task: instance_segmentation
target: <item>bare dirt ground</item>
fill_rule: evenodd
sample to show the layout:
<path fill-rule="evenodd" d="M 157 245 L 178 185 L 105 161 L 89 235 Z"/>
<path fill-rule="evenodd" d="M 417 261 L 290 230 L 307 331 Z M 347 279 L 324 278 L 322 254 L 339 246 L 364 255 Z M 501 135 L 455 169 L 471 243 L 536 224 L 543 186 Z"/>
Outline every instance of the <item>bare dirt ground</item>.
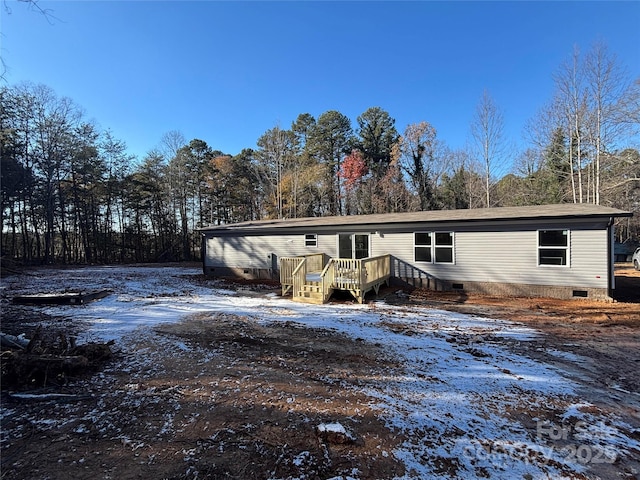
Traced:
<path fill-rule="evenodd" d="M 526 355 L 560 367 L 574 374 L 572 379 L 582 385 L 584 396 L 605 411 L 611 411 L 629 418 L 636 427 L 636 437 L 640 438 L 640 383 L 640 271 L 634 270 L 631 264 L 620 264 L 616 269 L 616 284 L 615 301 L 610 303 L 578 299 L 566 301 L 546 298 L 507 298 L 476 295 L 461 295 L 454 292 L 434 292 L 414 291 L 410 298 L 415 303 L 469 314 L 500 318 L 522 323 L 544 333 L 539 339 L 514 344 L 512 348 Z M 565 358 L 549 354 L 548 350 L 555 350 L 584 357 L 587 361 L 576 363 L 571 355 Z M 634 470 L 632 478 L 640 478 L 640 471 Z"/>
<path fill-rule="evenodd" d="M 134 367 L 121 372 L 108 365 L 96 376 L 69 385 L 27 391 L 39 393 L 50 391 L 79 395 L 79 401 L 62 399 L 40 402 L 3 397 L 3 403 L 16 413 L 3 420 L 3 429 L 19 433 L 2 447 L 2 479 L 137 479 L 189 479 L 344 478 L 356 470 L 359 478 L 392 478 L 404 474 L 404 468 L 389 453 L 403 439 L 388 430 L 369 405 L 368 399 L 350 388 L 362 379 L 398 367 L 386 359 L 382 347 L 370 347 L 342 336 L 288 325 L 261 327 L 241 316 L 197 314 L 180 323 L 157 326 L 154 336 L 144 338 L 125 354 Z M 58 418 L 59 425 L 54 430 L 38 423 L 38 408 L 46 419 Z M 317 431 L 320 425 L 343 425 L 348 433 Z M 136 357 L 146 357 L 140 368 L 135 368 Z M 26 421 L 20 411 L 32 410 Z M 182 342 L 189 345 L 189 350 L 180 348 Z M 170 414 L 178 412 L 179 422 Z M 147 366 L 151 357 L 154 367 Z"/>
<path fill-rule="evenodd" d="M 439 292 L 413 291 L 410 297 L 412 301 L 418 304 L 465 313 L 505 319 L 525 324 L 546 334 L 539 342 L 528 345 L 530 355 L 540 356 L 542 351 L 539 347 L 551 347 L 588 357 L 592 361 L 591 372 L 593 385 L 635 392 L 638 401 L 640 376 L 640 273 L 629 264 L 621 264 L 616 269 L 616 284 L 615 301 L 611 303 L 578 299 L 566 301 L 546 298 L 511 298 L 474 295 L 462 295 L 455 292 Z M 576 368 L 571 362 L 565 362 L 562 367 Z"/>
<path fill-rule="evenodd" d="M 387 355 L 383 345 L 373 345 L 327 331 L 302 328 L 295 324 L 259 325 L 242 316 L 198 313 L 175 324 L 162 324 L 124 351 L 98 369 L 68 379 L 52 379 L 46 387 L 33 384 L 2 385 L 2 403 L 8 414 L 2 418 L 2 479 L 124 479 L 145 478 L 188 479 L 204 478 L 267 479 L 386 479 L 407 475 L 404 466 L 390 453 L 405 440 L 400 433 L 390 430 L 357 387 L 367 379 L 401 370 L 401 365 Z M 640 273 L 625 265 L 617 273 L 619 301 L 608 303 L 580 300 L 564 301 L 536 298 L 503 298 L 420 291 L 403 292 L 390 288 L 380 292 L 386 302 L 441 309 L 520 322 L 545 334 L 530 342 L 513 342 L 510 347 L 527 356 L 557 365 L 572 373 L 572 378 L 583 386 L 585 398 L 600 410 L 614 412 L 635 429 L 629 434 L 640 442 Z M 2 330 L 6 333 L 32 333 L 42 321 L 59 326 L 48 333 L 53 341 L 61 331 L 67 334 L 81 327 L 68 318 L 46 319 L 33 308 L 10 305 L 2 304 Z M 640 451 L 617 463 L 590 466 L 585 472 L 563 472 L 572 478 L 640 478 Z M 78 395 L 40 401 L 9 396 L 8 392 L 48 393 Z M 456 478 L 456 462 L 443 458 L 439 465 L 442 477 Z M 321 431 L 323 424 L 345 426 L 347 433 Z M 510 415 L 526 423 L 523 409 L 515 405 Z M 278 292 L 261 284 L 251 294 Z M 553 417 L 553 406 L 537 415 Z M 551 349 L 568 353 L 565 357 L 547 353 Z M 587 359 L 576 364 L 571 353 Z M 248 288 L 244 285 L 229 284 L 229 288 Z"/>

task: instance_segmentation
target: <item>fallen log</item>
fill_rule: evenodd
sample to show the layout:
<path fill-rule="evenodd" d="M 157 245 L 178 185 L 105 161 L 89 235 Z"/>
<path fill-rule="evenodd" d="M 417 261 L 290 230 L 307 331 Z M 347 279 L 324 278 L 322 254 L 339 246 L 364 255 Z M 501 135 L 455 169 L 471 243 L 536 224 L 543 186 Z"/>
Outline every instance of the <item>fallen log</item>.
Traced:
<path fill-rule="evenodd" d="M 82 305 L 92 301 L 107 297 L 111 292 L 110 290 L 98 290 L 100 291 L 86 292 L 75 292 L 53 293 L 13 296 L 13 303 L 25 305 Z"/>
<path fill-rule="evenodd" d="M 48 370 L 57 369 L 67 372 L 71 372 L 83 369 L 89 366 L 89 361 L 87 357 L 83 355 L 67 355 L 45 354 L 21 354 L 17 357 L 22 365 L 26 367 L 44 371 Z"/>

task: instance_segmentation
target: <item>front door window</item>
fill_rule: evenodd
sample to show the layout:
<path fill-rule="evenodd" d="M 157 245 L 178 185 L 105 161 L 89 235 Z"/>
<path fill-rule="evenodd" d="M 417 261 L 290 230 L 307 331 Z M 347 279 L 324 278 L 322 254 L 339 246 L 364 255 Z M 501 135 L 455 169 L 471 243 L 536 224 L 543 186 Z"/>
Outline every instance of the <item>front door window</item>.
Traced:
<path fill-rule="evenodd" d="M 338 254 L 339 258 L 349 258 L 358 259 L 370 257 L 369 246 L 369 234 L 338 234 Z"/>
<path fill-rule="evenodd" d="M 359 259 L 369 257 L 369 236 L 367 235 L 358 234 L 353 236 L 354 246 L 354 257 L 352 258 Z"/>
<path fill-rule="evenodd" d="M 338 258 L 352 258 L 352 241 L 351 239 L 352 235 L 348 234 L 339 234 L 338 239 Z"/>

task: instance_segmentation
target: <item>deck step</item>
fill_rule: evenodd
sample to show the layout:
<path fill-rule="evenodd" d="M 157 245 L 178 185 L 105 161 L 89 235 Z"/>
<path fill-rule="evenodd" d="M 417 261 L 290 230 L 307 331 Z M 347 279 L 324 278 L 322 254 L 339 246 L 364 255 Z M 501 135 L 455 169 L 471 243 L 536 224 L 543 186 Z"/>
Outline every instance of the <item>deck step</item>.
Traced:
<path fill-rule="evenodd" d="M 320 304 L 324 303 L 323 300 L 323 296 L 321 292 L 301 291 L 303 292 L 299 292 L 299 295 L 294 295 L 293 300 L 295 301 L 307 303 Z"/>
<path fill-rule="evenodd" d="M 301 290 L 297 292 L 294 292 L 293 300 L 300 302 L 316 304 L 323 304 L 324 302 L 322 288 L 320 282 L 308 282 L 301 286 Z"/>
<path fill-rule="evenodd" d="M 305 292 L 320 293 L 322 292 L 322 290 L 320 286 L 307 285 L 303 285 L 302 288 L 301 292 Z"/>
<path fill-rule="evenodd" d="M 322 298 L 322 292 L 316 291 L 306 291 L 304 290 L 300 292 L 299 291 L 297 296 L 308 298 L 313 298 L 317 297 L 318 298 Z"/>

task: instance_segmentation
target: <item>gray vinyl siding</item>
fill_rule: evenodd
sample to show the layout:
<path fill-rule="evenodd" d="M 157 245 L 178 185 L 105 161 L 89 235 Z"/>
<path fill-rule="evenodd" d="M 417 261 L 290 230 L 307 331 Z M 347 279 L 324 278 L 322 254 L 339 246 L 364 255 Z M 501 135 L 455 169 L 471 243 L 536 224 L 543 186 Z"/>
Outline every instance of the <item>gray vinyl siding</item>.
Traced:
<path fill-rule="evenodd" d="M 547 285 L 572 285 L 578 287 L 606 288 L 608 271 L 607 252 L 607 230 L 570 230 L 570 266 L 538 266 L 538 230 L 520 231 L 480 232 L 454 232 L 454 264 L 414 262 L 414 241 L 413 232 L 401 234 L 387 234 L 382 238 L 374 238 L 374 255 L 390 253 L 401 263 L 405 263 L 413 267 L 412 272 L 416 275 L 424 274 L 444 280 L 459 282 L 490 282 Z"/>
<path fill-rule="evenodd" d="M 395 257 L 404 261 L 413 262 L 413 233 L 385 233 L 381 235 L 372 235 L 372 255 L 374 256 L 383 255 L 389 253 Z"/>
<path fill-rule="evenodd" d="M 206 241 L 206 251 L 205 266 L 210 267 L 253 268 L 270 269 L 272 264 L 271 257 L 274 253 L 278 257 L 304 255 L 318 253 L 325 253 L 335 257 L 336 243 L 336 235 L 324 235 L 318 234 L 318 247 L 305 247 L 305 234 L 300 235 L 280 235 L 246 236 L 234 237 L 230 236 L 218 237 L 209 237 Z"/>
<path fill-rule="evenodd" d="M 590 231 L 578 231 L 572 232 L 572 239 L 571 258 L 573 285 L 598 288 L 607 288 L 609 271 L 608 268 L 608 245 L 609 239 L 607 230 L 592 230 Z"/>
<path fill-rule="evenodd" d="M 513 230 L 508 227 L 487 231 L 465 225 L 451 225 L 446 228 L 419 227 L 415 231 L 454 231 L 454 264 L 423 263 L 414 261 L 414 231 L 397 232 L 370 231 L 370 247 L 372 256 L 390 254 L 395 258 L 396 274 L 402 272 L 402 276 L 412 275 L 416 278 L 427 276 L 454 282 L 489 282 L 523 284 L 569 286 L 589 288 L 607 288 L 608 276 L 607 230 L 581 224 L 563 225 L 545 223 L 538 225 L 520 225 Z M 334 258 L 337 254 L 337 233 L 349 233 L 349 229 L 342 226 L 331 232 L 317 233 L 318 247 L 306 247 L 304 233 L 238 236 L 227 235 L 207 238 L 205 265 L 209 267 L 221 267 L 271 269 L 273 254 L 277 257 L 324 253 Z M 570 230 L 569 266 L 538 266 L 538 229 L 561 228 Z"/>
<path fill-rule="evenodd" d="M 455 280 L 454 276 L 461 274 L 470 281 L 531 284 L 538 285 L 571 285 L 585 287 L 606 288 L 608 270 L 606 240 L 606 231 L 584 230 L 570 230 L 569 265 L 565 266 L 538 265 L 538 235 L 537 231 L 500 232 L 500 234 L 463 232 L 456 235 L 456 262 L 457 272 L 448 271 L 446 279 Z"/>

